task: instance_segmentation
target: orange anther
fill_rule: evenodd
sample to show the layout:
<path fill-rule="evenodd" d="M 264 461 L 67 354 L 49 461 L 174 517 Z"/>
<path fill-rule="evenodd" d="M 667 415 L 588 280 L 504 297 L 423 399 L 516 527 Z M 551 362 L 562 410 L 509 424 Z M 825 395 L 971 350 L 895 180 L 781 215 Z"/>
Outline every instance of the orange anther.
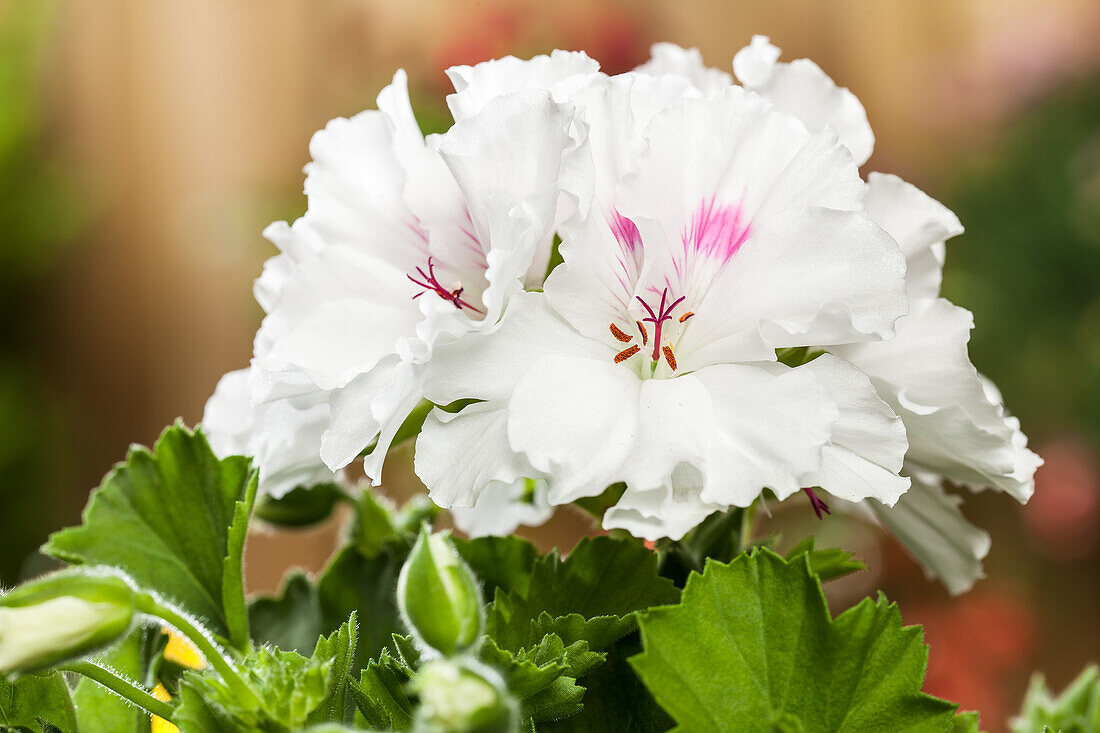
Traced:
<path fill-rule="evenodd" d="M 647 330 L 641 321 L 636 321 L 636 324 L 640 332 L 642 337 L 643 345 L 648 345 L 648 334 Z"/>
<path fill-rule="evenodd" d="M 629 358 L 640 351 L 640 347 L 635 344 L 620 352 L 615 355 L 614 360 L 615 363 L 619 363 Z"/>
<path fill-rule="evenodd" d="M 689 311 L 680 316 L 679 321 L 681 323 L 683 323 L 695 314 Z"/>
<path fill-rule="evenodd" d="M 619 328 L 612 322 L 609 326 L 611 333 L 618 341 L 626 343 L 631 341 L 632 337 Z"/>
<path fill-rule="evenodd" d="M 675 371 L 677 368 L 677 362 L 672 349 L 669 345 L 664 345 L 662 349 L 665 359 L 671 369 Z"/>

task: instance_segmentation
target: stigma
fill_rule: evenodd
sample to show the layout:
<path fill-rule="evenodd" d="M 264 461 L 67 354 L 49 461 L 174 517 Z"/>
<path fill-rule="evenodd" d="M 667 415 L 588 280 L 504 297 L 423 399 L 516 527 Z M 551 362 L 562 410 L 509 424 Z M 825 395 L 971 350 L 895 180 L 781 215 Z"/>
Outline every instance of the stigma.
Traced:
<path fill-rule="evenodd" d="M 427 272 L 421 267 L 415 268 L 420 280 L 408 274 L 407 279 L 424 289 L 412 296 L 413 301 L 428 292 L 432 292 L 438 295 L 442 299 L 452 303 L 456 309 L 461 310 L 465 308 L 480 314 L 481 310 L 462 298 L 464 287 L 459 283 L 455 283 L 454 288 L 448 289 L 439 282 L 434 271 L 433 257 L 428 257 Z"/>

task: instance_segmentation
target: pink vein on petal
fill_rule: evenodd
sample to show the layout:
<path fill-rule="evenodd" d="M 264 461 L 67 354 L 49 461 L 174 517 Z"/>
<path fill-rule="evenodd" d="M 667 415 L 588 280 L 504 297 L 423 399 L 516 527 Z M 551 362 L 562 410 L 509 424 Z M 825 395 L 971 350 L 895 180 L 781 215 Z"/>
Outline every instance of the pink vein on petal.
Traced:
<path fill-rule="evenodd" d="M 718 205 L 712 197 L 701 203 L 690 224 L 682 236 L 685 255 L 693 251 L 700 255 L 718 260 L 723 264 L 727 263 L 737 252 L 751 234 L 751 224 L 744 220 L 741 204 Z"/>

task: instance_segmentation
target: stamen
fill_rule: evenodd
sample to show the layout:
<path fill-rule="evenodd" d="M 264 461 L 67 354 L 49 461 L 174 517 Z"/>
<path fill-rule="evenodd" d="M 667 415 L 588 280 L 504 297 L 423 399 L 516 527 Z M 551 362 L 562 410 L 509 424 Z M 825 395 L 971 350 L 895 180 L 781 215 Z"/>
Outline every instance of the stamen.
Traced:
<path fill-rule="evenodd" d="M 680 316 L 679 321 L 682 324 L 694 315 L 694 313 L 689 311 Z"/>
<path fill-rule="evenodd" d="M 674 372 L 677 368 L 677 362 L 671 346 L 665 344 L 662 349 L 665 359 L 669 366 Z"/>
<path fill-rule="evenodd" d="M 642 341 L 643 345 L 648 345 L 648 334 L 647 330 L 644 325 L 641 321 L 636 321 L 636 324 L 640 332 L 642 337 Z"/>
<path fill-rule="evenodd" d="M 640 351 L 640 347 L 635 344 L 622 351 L 615 355 L 614 360 L 615 363 L 620 363 L 625 360 L 636 354 Z"/>
<path fill-rule="evenodd" d="M 620 342 L 627 343 L 631 341 L 632 337 L 620 329 L 612 322 L 609 327 L 612 335 Z"/>
<path fill-rule="evenodd" d="M 803 490 L 809 498 L 812 508 L 819 520 L 823 518 L 822 513 L 831 515 L 831 511 L 825 502 L 817 496 L 813 489 L 809 488 L 804 488 Z"/>

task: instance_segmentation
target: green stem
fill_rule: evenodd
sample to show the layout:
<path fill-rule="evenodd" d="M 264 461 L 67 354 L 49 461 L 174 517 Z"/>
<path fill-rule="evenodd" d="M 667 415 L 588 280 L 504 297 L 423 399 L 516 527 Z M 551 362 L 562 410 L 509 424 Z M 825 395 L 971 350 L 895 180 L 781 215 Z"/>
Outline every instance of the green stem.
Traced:
<path fill-rule="evenodd" d="M 158 617 L 169 624 L 195 644 L 204 657 L 236 696 L 243 707 L 258 707 L 260 703 L 258 695 L 207 635 L 184 616 L 175 611 L 160 604 L 149 595 L 138 595 L 136 606 L 140 611 Z"/>
<path fill-rule="evenodd" d="M 174 709 L 171 705 L 156 698 L 133 683 L 108 670 L 89 661 L 75 661 L 62 665 L 58 665 L 58 669 L 79 674 L 92 680 L 144 710 L 171 723 Z"/>
<path fill-rule="evenodd" d="M 744 510 L 741 517 L 741 523 L 739 535 L 739 548 L 742 552 L 750 546 L 752 539 L 752 529 L 756 511 L 759 505 L 759 499 Z"/>

